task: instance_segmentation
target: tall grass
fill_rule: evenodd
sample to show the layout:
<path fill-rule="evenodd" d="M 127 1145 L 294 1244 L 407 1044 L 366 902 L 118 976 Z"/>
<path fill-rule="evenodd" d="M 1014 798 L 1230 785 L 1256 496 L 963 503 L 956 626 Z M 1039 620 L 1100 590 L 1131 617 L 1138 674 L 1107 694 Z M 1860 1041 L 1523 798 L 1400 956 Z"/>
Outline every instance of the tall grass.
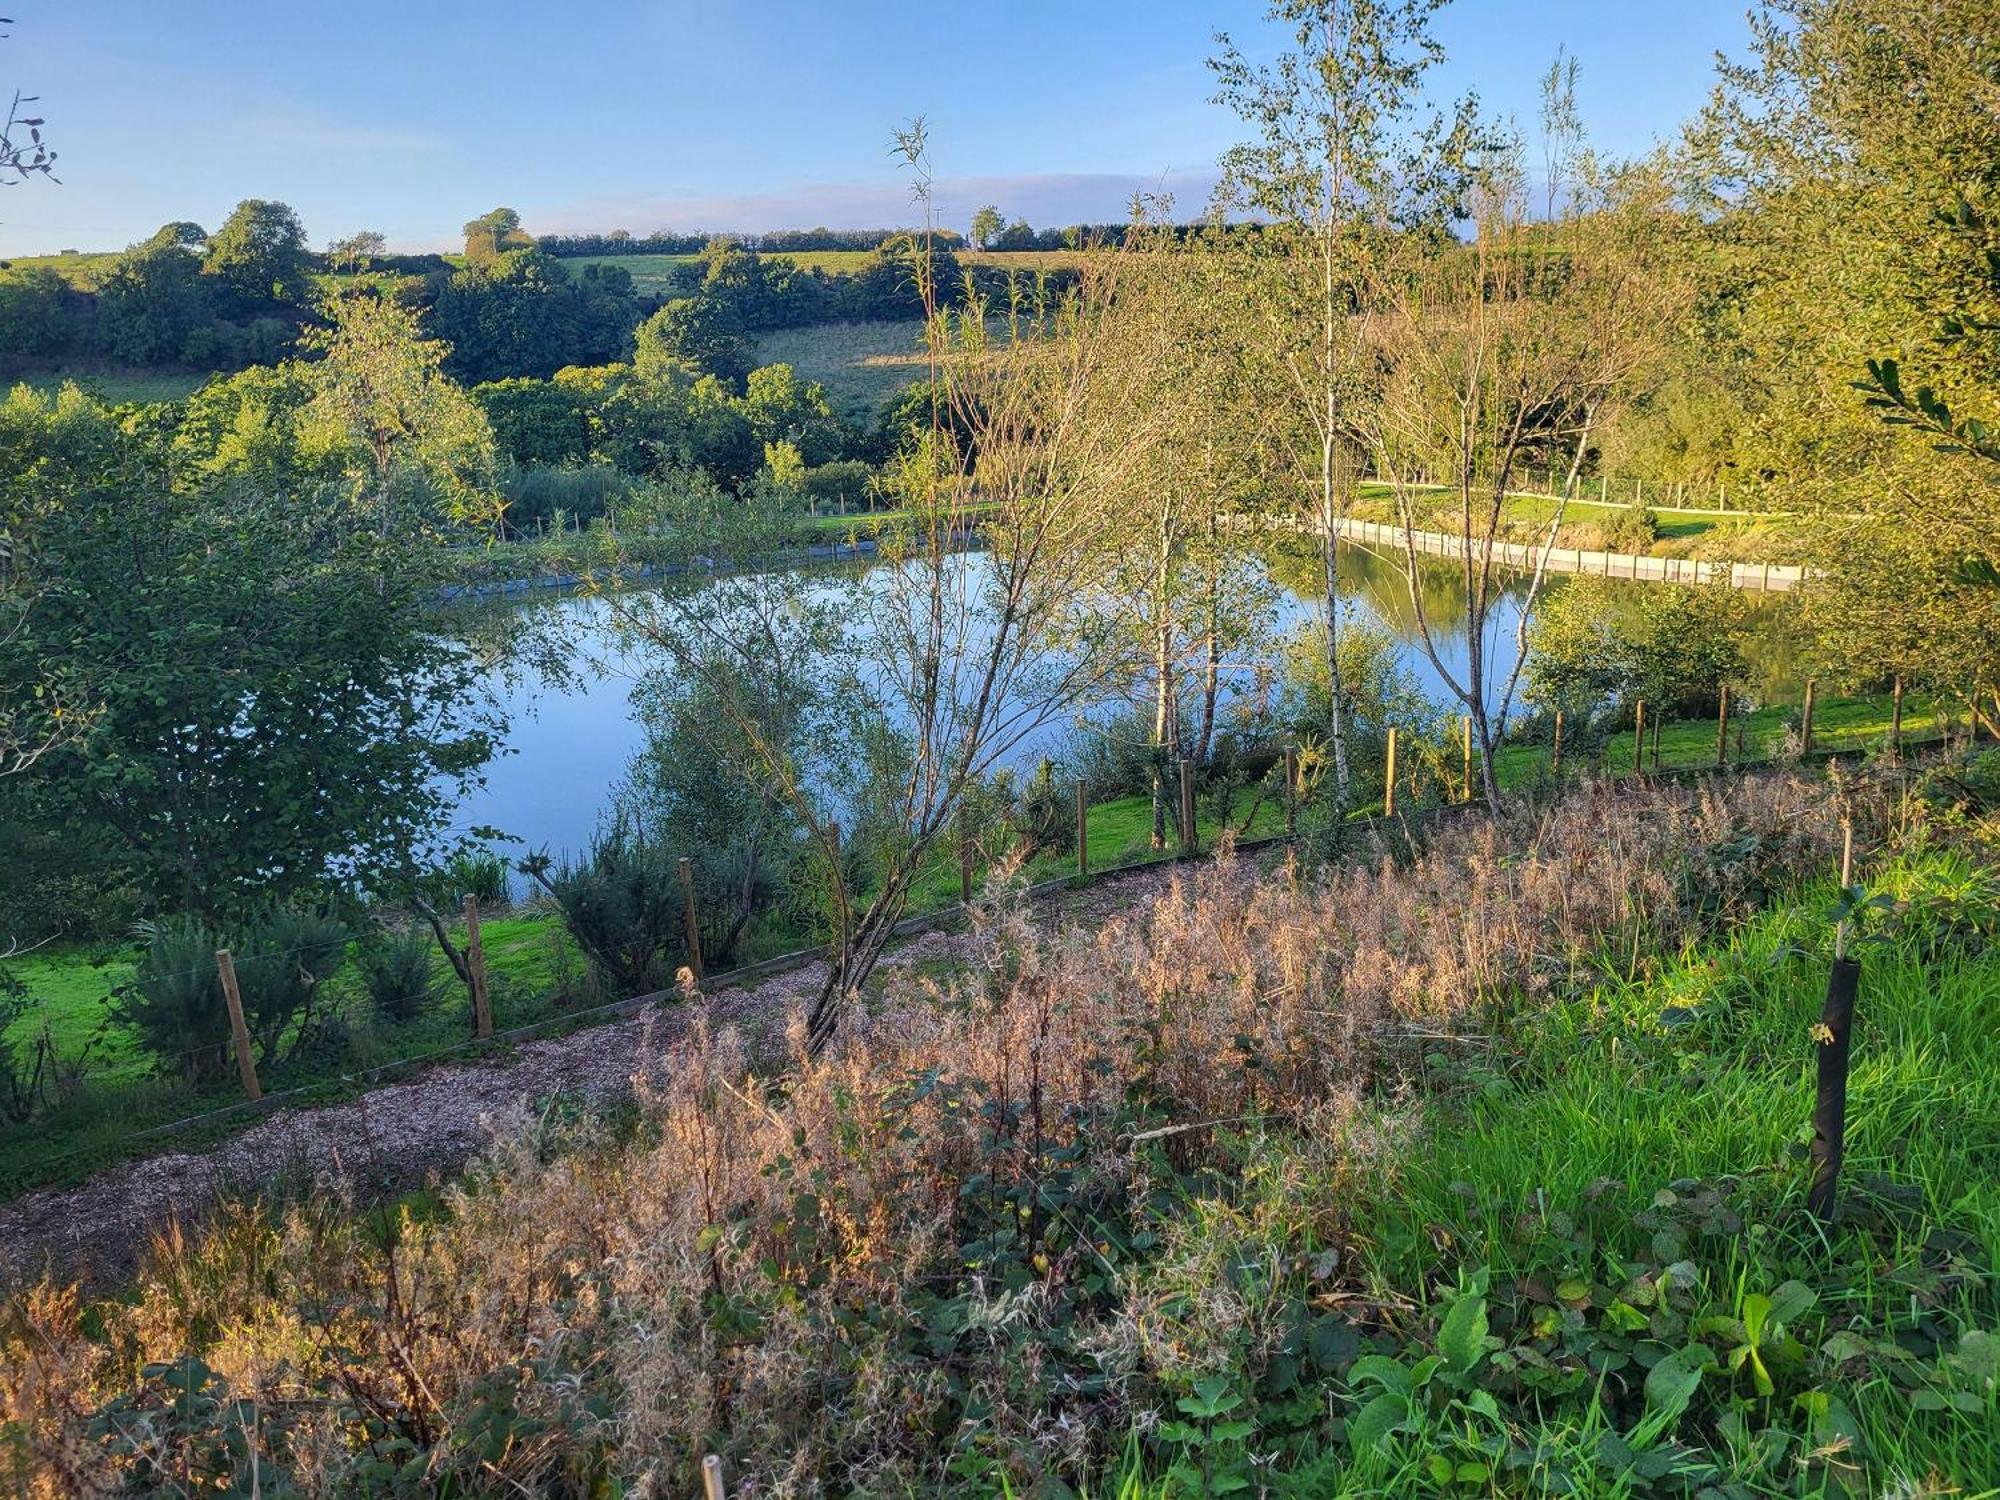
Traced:
<path fill-rule="evenodd" d="M 620 1124 L 571 1120 L 558 1100 L 504 1130 L 489 1161 L 421 1214 L 318 1196 L 273 1217 L 246 1207 L 200 1236 L 164 1236 L 129 1298 L 94 1308 L 54 1281 L 19 1298 L 0 1349 L 0 1432 L 32 1494 L 199 1472 L 328 1494 L 425 1486 L 457 1493 L 690 1493 L 702 1451 L 721 1452 L 738 1493 L 1226 1492 L 1687 1494 L 1710 1479 L 1728 1494 L 1820 1493 L 1849 1472 L 1916 1485 L 1981 1478 L 1996 1414 L 1966 1331 L 1994 1322 L 1993 1086 L 1991 914 L 1972 865 L 1920 845 L 1894 870 L 1909 906 L 1877 919 L 1856 1085 L 1856 1214 L 1824 1239 L 1801 1222 L 1790 1147 L 1802 1118 L 1814 986 L 1824 971 L 1822 904 L 1840 813 L 1825 784 L 1782 774 L 1698 788 L 1586 785 L 1560 803 L 1442 827 L 1431 841 L 1310 882 L 1228 866 L 1200 871 L 1139 910 L 1051 939 L 995 908 L 978 958 L 889 987 L 825 1058 L 755 1076 L 734 1033 L 701 1025 L 684 1045 L 642 1049 L 639 1109 Z M 1641 1392 L 1646 1361 L 1689 1342 L 1722 1350 L 1761 1297 L 1806 1275 L 1818 1301 L 1769 1346 L 1773 1396 L 1720 1369 L 1662 1417 Z M 1359 1399 L 1392 1363 L 1413 1385 L 1400 1423 L 1369 1437 Z M 1886 825 L 1874 804 L 1855 806 L 1866 842 Z M 1855 1441 L 1828 1446 L 1839 1413 L 1854 1417 Z"/>

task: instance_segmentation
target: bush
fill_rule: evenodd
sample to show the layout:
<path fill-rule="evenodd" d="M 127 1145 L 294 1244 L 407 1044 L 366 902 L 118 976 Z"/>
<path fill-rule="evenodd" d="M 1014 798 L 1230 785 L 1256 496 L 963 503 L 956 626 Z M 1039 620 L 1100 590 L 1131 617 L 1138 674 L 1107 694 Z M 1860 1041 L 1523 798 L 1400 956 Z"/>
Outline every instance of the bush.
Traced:
<path fill-rule="evenodd" d="M 502 905 L 511 897 L 511 871 L 506 861 L 499 854 L 487 849 L 460 851 L 446 865 L 440 875 L 442 883 L 449 887 L 448 898 L 455 907 L 467 895 L 471 895 L 481 906 Z"/>
<path fill-rule="evenodd" d="M 1650 508 L 1640 506 L 1621 511 L 1601 528 L 1607 551 L 1644 553 L 1650 551 L 1660 534 L 1658 518 Z"/>
<path fill-rule="evenodd" d="M 629 477 L 609 465 L 596 463 L 555 465 L 512 465 L 501 469 L 497 485 L 507 502 L 506 524 L 515 535 L 527 535 L 572 528 L 603 516 L 628 494 L 633 484 Z"/>
<path fill-rule="evenodd" d="M 436 982 L 432 961 L 433 945 L 430 935 L 419 927 L 381 932 L 360 954 L 359 960 L 363 981 L 377 1016 L 387 1023 L 405 1023 L 419 1018 L 434 994 Z"/>
<path fill-rule="evenodd" d="M 295 1044 L 307 1031 L 319 985 L 344 963 L 348 932 L 332 914 L 279 908 L 227 934 L 193 916 L 174 917 L 141 925 L 146 947 L 133 981 L 119 996 L 116 1014 L 138 1031 L 141 1043 L 168 1072 L 177 1067 L 190 1086 L 213 1082 L 225 1072 L 230 1025 L 217 966 L 216 951 L 230 948 L 246 1021 L 260 1061 L 271 1061 L 288 1038 Z"/>
<path fill-rule="evenodd" d="M 584 859 L 556 865 L 542 855 L 524 862 L 523 868 L 552 898 L 568 931 L 588 957 L 597 985 L 612 999 L 622 999 L 665 989 L 685 956 L 681 894 L 676 857 L 623 814 L 598 833 Z"/>

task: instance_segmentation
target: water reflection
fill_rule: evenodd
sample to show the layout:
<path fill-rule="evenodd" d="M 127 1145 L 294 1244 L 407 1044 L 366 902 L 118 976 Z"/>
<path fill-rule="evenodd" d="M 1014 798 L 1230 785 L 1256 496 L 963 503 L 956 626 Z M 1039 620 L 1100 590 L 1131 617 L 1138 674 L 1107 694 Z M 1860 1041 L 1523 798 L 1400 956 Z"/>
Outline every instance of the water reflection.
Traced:
<path fill-rule="evenodd" d="M 622 648 L 604 599 L 581 596 L 536 599 L 531 597 L 452 607 L 452 624 L 492 665 L 490 689 L 511 720 L 506 752 L 488 768 L 485 785 L 465 798 L 456 822 L 462 829 L 497 827 L 529 848 L 576 851 L 596 827 L 645 738 L 631 701 L 634 688 L 656 661 Z M 1343 543 L 1338 560 L 1340 587 L 1355 616 L 1385 628 L 1403 647 L 1403 661 L 1429 695 L 1444 700 L 1449 692 L 1425 650 L 1401 559 Z M 1458 564 L 1425 558 L 1417 579 L 1438 656 L 1449 673 L 1464 681 L 1466 596 Z M 1321 596 L 1317 551 L 1308 543 L 1286 538 L 1261 550 L 1264 566 L 1282 591 L 1276 617 L 1280 636 L 1319 617 Z M 1797 647 L 1776 599 L 1754 606 L 1755 629 L 1748 653 L 1754 694 L 1766 700 L 1795 694 Z M 1494 699 L 1513 665 L 1526 578 L 1508 574 L 1489 615 L 1486 651 Z M 1022 767 L 1059 748 L 1072 726 L 1054 723 L 1017 746 L 1011 760 Z M 816 569 L 800 575 L 800 588 L 866 587 L 867 568 Z M 1606 607 L 1617 612 L 1636 609 L 1637 591 L 1658 585 L 1612 584 Z M 1573 585 L 1564 577 L 1546 583 L 1550 593 Z M 981 566 L 977 553 L 967 555 L 967 566 Z"/>

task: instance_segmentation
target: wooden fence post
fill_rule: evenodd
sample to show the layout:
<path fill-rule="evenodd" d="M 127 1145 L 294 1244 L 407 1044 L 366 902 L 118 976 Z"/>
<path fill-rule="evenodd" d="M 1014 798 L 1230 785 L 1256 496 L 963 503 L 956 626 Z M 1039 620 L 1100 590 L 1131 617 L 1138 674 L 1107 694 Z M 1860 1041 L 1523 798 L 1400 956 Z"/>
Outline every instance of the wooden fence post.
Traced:
<path fill-rule="evenodd" d="M 685 938 L 688 956 L 688 966 L 697 980 L 703 976 L 704 968 L 700 937 L 699 922 L 691 861 L 688 857 L 679 857 L 678 862 L 678 874 L 683 893 Z"/>
<path fill-rule="evenodd" d="M 1891 737 L 1892 753 L 1899 757 L 1902 749 L 1902 725 L 1905 689 L 1905 683 L 1903 675 L 1899 673 L 1894 677 L 1893 692 Z"/>
<path fill-rule="evenodd" d="M 1179 763 L 1179 782 L 1184 852 L 1190 855 L 1198 853 L 1199 844 L 1195 822 L 1194 768 L 1189 760 L 1183 758 Z"/>
<path fill-rule="evenodd" d="M 1562 710 L 1558 708 L 1554 715 L 1551 767 L 1551 778 L 1559 778 L 1562 764 L 1563 736 L 1564 719 Z"/>
<path fill-rule="evenodd" d="M 1730 713 L 1730 699 L 1728 683 L 1723 683 L 1719 689 L 1718 734 L 1716 752 L 1716 765 L 1719 769 L 1727 765 L 1727 741 Z"/>
<path fill-rule="evenodd" d="M 1076 787 L 1076 843 L 1078 876 L 1087 878 L 1089 874 L 1087 799 L 1088 795 L 1086 783 L 1080 779 Z"/>
<path fill-rule="evenodd" d="M 1645 739 L 1646 733 L 1645 700 L 1638 699 L 1635 708 L 1635 753 L 1634 770 L 1643 773 L 1645 766 Z"/>
<path fill-rule="evenodd" d="M 1384 805 L 1384 817 L 1393 817 L 1395 810 L 1395 793 L 1397 770 L 1398 730 L 1395 726 L 1390 726 L 1387 735 Z"/>
<path fill-rule="evenodd" d="M 251 1102 L 261 1101 L 262 1096 L 231 952 L 225 949 L 216 951 L 215 957 L 231 1028 L 232 1044 L 236 1055 L 243 1089 Z"/>
<path fill-rule="evenodd" d="M 1297 834 L 1297 800 L 1298 758 L 1296 746 L 1287 745 L 1284 755 L 1284 774 L 1285 802 L 1288 837 L 1295 839 Z"/>
<path fill-rule="evenodd" d="M 964 808 L 961 804 L 958 820 L 958 843 L 961 904 L 970 905 L 973 899 L 974 879 L 973 848 Z"/>
<path fill-rule="evenodd" d="M 476 1037 L 482 1040 L 491 1038 L 493 1031 L 477 898 L 468 893 L 463 899 L 464 918 L 467 926 L 467 963 L 471 981 L 471 991 Z"/>
<path fill-rule="evenodd" d="M 1813 747 L 1813 726 L 1816 690 L 1816 679 L 1809 678 L 1805 683 L 1801 722 L 1802 756 L 1811 754 Z"/>
<path fill-rule="evenodd" d="M 1836 1206 L 1838 1179 L 1844 1155 L 1844 1134 L 1852 1020 L 1861 965 L 1846 953 L 1848 921 L 1843 916 L 1836 930 L 1836 951 L 1821 1017 L 1813 1035 L 1818 1047 L 1816 1087 L 1811 1148 L 1812 1173 L 1808 1199 L 1809 1210 L 1822 1221 L 1832 1218 Z M 1852 883 L 1852 822 L 1844 819 L 1841 883 L 1844 892 Z"/>

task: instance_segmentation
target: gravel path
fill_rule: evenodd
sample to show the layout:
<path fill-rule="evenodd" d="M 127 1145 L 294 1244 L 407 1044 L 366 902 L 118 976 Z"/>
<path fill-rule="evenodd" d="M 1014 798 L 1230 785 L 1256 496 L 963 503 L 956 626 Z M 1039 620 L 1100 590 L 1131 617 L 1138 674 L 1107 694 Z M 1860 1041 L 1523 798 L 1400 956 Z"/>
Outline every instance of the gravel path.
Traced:
<path fill-rule="evenodd" d="M 336 1105 L 278 1110 L 245 1131 L 200 1152 L 168 1152 L 120 1164 L 75 1187 L 31 1193 L 0 1206 L 0 1279 L 32 1278 L 45 1268 L 87 1281 L 114 1281 L 131 1270 L 149 1237 L 172 1221 L 197 1222 L 222 1191 L 286 1192 L 335 1183 L 362 1196 L 403 1191 L 462 1167 L 535 1101 L 565 1091 L 597 1102 L 628 1092 L 649 1048 L 656 1057 L 673 1048 L 698 1014 L 741 1029 L 754 1047 L 774 1048 L 792 1011 L 819 988 L 826 966 L 816 962 L 756 985 L 708 994 L 700 1010 L 668 1000 L 625 1019 L 534 1042 L 464 1064 L 442 1065 Z M 1172 868 L 1155 868 L 1040 901 L 1037 918 L 1049 925 L 1096 921 L 1166 886 Z M 977 952 L 978 935 L 931 932 L 890 951 L 880 965 L 888 970 Z"/>

